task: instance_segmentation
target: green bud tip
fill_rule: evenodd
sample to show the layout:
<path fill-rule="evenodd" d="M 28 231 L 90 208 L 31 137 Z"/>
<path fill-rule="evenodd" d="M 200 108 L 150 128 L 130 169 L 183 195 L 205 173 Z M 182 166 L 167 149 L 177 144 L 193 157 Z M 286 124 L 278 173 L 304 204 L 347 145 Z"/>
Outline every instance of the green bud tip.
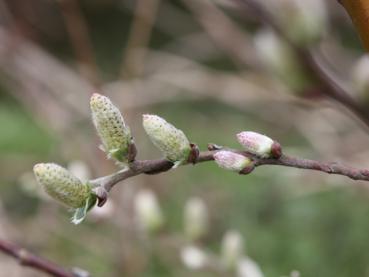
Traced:
<path fill-rule="evenodd" d="M 56 164 L 52 163 L 39 163 L 34 166 L 33 170 L 38 183 L 42 185 L 46 192 L 53 198 L 61 202 L 70 207 L 75 208 L 79 208 L 84 206 L 91 193 L 91 189 L 89 185 L 81 182 L 78 178 L 73 175 L 66 169 Z"/>
<path fill-rule="evenodd" d="M 108 97 L 95 93 L 94 93 L 90 100 L 90 106 L 92 114 L 92 119 L 103 145 L 102 146 L 103 150 L 107 153 L 109 158 L 113 158 L 121 162 L 126 163 L 131 161 L 135 158 L 130 153 L 134 144 L 129 127 L 125 125 L 124 119 L 119 110 L 111 101 Z"/>
<path fill-rule="evenodd" d="M 145 114 L 143 117 L 143 126 L 150 139 L 155 146 L 162 152 L 169 161 L 173 162 L 177 166 L 187 161 L 191 152 L 190 142 L 182 131 L 176 128 L 161 117 L 154 115 Z"/>

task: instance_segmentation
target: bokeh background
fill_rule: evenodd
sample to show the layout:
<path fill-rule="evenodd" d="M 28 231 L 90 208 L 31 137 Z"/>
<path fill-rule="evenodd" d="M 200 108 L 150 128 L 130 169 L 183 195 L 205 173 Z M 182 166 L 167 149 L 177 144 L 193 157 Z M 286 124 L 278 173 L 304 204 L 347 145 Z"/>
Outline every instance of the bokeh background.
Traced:
<path fill-rule="evenodd" d="M 113 189 L 106 209 L 94 209 L 83 223 L 77 226 L 70 223 L 71 212 L 43 194 L 33 178 L 32 167 L 37 162 L 53 162 L 72 167 L 87 178 L 96 178 L 113 172 L 118 169 L 98 148 L 99 142 L 89 115 L 89 97 L 96 91 L 108 95 L 121 110 L 134 135 L 140 159 L 161 157 L 142 130 L 141 117 L 142 113 L 155 113 L 165 118 L 179 128 L 204 151 L 209 142 L 239 148 L 234 135 L 243 130 L 251 130 L 266 134 L 282 143 L 285 153 L 301 157 L 339 162 L 369 169 L 369 129 L 346 108 L 319 92 L 310 72 L 301 69 L 298 58 L 290 55 L 289 49 L 280 50 L 278 37 L 265 27 L 254 14 L 235 1 L 189 0 L 176 1 L 162 0 L 60 0 L 0 1 L 0 237 L 23 246 L 68 268 L 76 266 L 87 270 L 94 276 L 231 276 L 235 274 L 207 270 L 193 270 L 181 262 L 180 248 L 187 244 L 183 234 L 183 207 L 190 197 L 199 197 L 206 203 L 209 215 L 209 230 L 197 246 L 215 256 L 219 255 L 223 235 L 230 229 L 237 230 L 243 235 L 246 254 L 257 263 L 265 276 L 369 276 L 369 192 L 367 183 L 353 181 L 341 176 L 332 176 L 317 172 L 271 166 L 260 167 L 246 177 L 219 169 L 213 162 L 184 167 L 156 176 L 139 176 L 124 181 Z M 293 24 L 295 9 L 271 9 L 276 17 L 290 19 L 298 35 L 305 34 L 307 25 L 320 35 L 312 44 L 321 54 L 322 63 L 334 73 L 338 81 L 365 110 L 369 107 L 367 83 L 369 67 L 363 56 L 364 51 L 348 17 L 337 1 L 318 1 L 317 12 L 310 8 L 303 26 Z M 154 236 L 143 237 L 137 229 L 134 210 L 135 195 L 143 188 L 151 189 L 159 199 L 165 221 L 164 229 Z M 39 272 L 19 266 L 16 261 L 0 253 L 0 276 L 44 276 Z M 301 48 L 312 43 L 302 38 Z M 274 0 L 263 0 L 267 7 Z"/>

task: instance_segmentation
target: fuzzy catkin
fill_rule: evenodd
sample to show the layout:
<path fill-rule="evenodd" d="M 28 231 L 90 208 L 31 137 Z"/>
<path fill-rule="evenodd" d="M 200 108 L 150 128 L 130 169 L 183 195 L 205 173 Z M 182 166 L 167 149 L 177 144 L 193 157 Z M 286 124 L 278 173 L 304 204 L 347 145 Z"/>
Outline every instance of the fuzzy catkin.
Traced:
<path fill-rule="evenodd" d="M 91 189 L 89 185 L 81 182 L 78 178 L 73 175 L 66 169 L 56 164 L 52 163 L 40 163 L 35 165 L 33 170 L 37 180 L 43 187 L 48 194 L 53 198 L 61 202 L 70 207 L 75 208 L 79 208 L 84 206 L 87 200 L 91 193 Z"/>
<path fill-rule="evenodd" d="M 271 156 L 272 148 L 274 141 L 270 138 L 264 135 L 255 132 L 249 131 L 245 131 L 238 134 L 237 133 L 237 138 L 240 144 L 249 152 L 261 157 L 266 158 Z"/>
<path fill-rule="evenodd" d="M 145 114 L 143 117 L 143 126 L 150 139 L 155 146 L 162 152 L 169 161 L 176 163 L 181 163 L 186 162 L 188 158 L 191 150 L 190 143 L 183 131 L 179 130 L 162 118 L 158 116 Z"/>
<path fill-rule="evenodd" d="M 219 166 L 220 167 L 227 170 L 238 172 L 242 171 L 243 169 L 252 164 L 252 161 L 248 158 L 242 155 L 229 151 L 222 150 L 217 152 L 213 155 L 215 161 Z"/>
<path fill-rule="evenodd" d="M 93 122 L 103 145 L 103 150 L 107 153 L 109 158 L 113 158 L 121 162 L 128 162 L 129 148 L 131 143 L 133 143 L 129 127 L 125 123 L 123 117 L 117 107 L 112 103 L 110 99 L 100 94 L 94 93 L 91 98 L 90 104 Z"/>

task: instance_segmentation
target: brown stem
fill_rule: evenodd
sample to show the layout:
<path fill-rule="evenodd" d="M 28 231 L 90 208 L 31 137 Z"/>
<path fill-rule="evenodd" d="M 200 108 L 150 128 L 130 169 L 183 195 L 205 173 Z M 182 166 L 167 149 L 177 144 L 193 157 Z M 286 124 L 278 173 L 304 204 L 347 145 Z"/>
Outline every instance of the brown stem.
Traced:
<path fill-rule="evenodd" d="M 319 171 L 331 174 L 343 175 L 354 180 L 358 180 L 369 181 L 369 170 L 363 169 L 358 169 L 337 163 L 333 162 L 324 162 L 292 157 L 283 154 L 279 159 L 269 158 L 261 158 L 244 151 L 232 149 L 228 149 L 227 150 L 241 154 L 253 159 L 255 166 L 270 165 L 274 165 Z M 118 183 L 128 178 L 142 174 L 148 174 L 165 172 L 171 169 L 174 164 L 165 159 L 158 159 L 154 160 L 139 160 L 132 163 L 130 168 L 126 170 L 120 171 L 111 175 L 90 181 L 93 186 L 101 186 L 108 192 Z M 214 160 L 213 156 L 218 150 L 213 150 L 209 151 L 200 152 L 197 162 L 198 163 Z"/>
<path fill-rule="evenodd" d="M 313 160 L 298 158 L 282 155 L 282 157 L 278 159 L 261 159 L 256 162 L 256 166 L 265 165 L 275 165 L 291 167 L 305 169 L 321 171 L 330 174 L 334 174 L 341 175 L 345 176 L 354 180 L 360 180 L 369 181 L 369 170 L 365 169 L 358 169 L 348 166 L 344 165 L 334 162 L 322 162 Z"/>
<path fill-rule="evenodd" d="M 75 277 L 78 276 L 71 271 L 64 269 L 58 265 L 39 256 L 37 256 L 29 252 L 25 249 L 21 247 L 4 240 L 0 239 L 0 250 L 4 253 L 17 259 L 22 266 L 30 267 L 42 272 L 50 274 L 51 276 L 62 277 Z"/>

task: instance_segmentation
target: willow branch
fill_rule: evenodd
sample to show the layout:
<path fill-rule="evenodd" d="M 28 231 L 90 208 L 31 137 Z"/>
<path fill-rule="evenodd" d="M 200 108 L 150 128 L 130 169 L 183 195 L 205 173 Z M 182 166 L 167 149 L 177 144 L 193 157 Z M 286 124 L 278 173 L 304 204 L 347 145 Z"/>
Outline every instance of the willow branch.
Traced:
<path fill-rule="evenodd" d="M 310 49 L 304 48 L 295 44 L 284 32 L 277 23 L 272 15 L 256 0 L 234 0 L 258 18 L 263 24 L 267 25 L 273 29 L 291 48 L 295 52 L 301 63 L 310 73 L 320 85 L 319 92 L 336 101 L 345 107 L 364 123 L 367 128 L 369 127 L 369 113 L 353 98 L 350 95 L 332 76 L 317 58 L 312 48 Z"/>
<path fill-rule="evenodd" d="M 334 162 L 322 162 L 314 160 L 299 158 L 283 155 L 279 159 L 267 158 L 260 158 L 248 152 L 234 149 L 225 149 L 240 154 L 241 154 L 253 160 L 255 167 L 267 165 L 272 165 L 303 169 L 319 171 L 331 174 L 342 175 L 354 180 L 358 180 L 369 181 L 369 170 L 365 169 L 359 169 Z M 142 174 L 156 174 L 168 171 L 173 168 L 173 163 L 165 159 L 158 159 L 154 160 L 139 160 L 135 161 L 131 164 L 129 169 L 119 171 L 111 175 L 92 180 L 90 183 L 94 186 L 99 187 L 103 187 L 106 192 L 108 192 L 118 183 L 126 179 Z M 200 153 L 195 164 L 214 160 L 213 156 L 218 150 L 200 152 Z"/>
<path fill-rule="evenodd" d="M 21 247 L 4 240 L 0 239 L 0 251 L 18 260 L 22 266 L 30 267 L 42 272 L 50 274 L 51 276 L 62 277 L 77 277 L 80 275 L 68 270 L 67 270 L 52 262 L 29 252 L 25 249 Z"/>

